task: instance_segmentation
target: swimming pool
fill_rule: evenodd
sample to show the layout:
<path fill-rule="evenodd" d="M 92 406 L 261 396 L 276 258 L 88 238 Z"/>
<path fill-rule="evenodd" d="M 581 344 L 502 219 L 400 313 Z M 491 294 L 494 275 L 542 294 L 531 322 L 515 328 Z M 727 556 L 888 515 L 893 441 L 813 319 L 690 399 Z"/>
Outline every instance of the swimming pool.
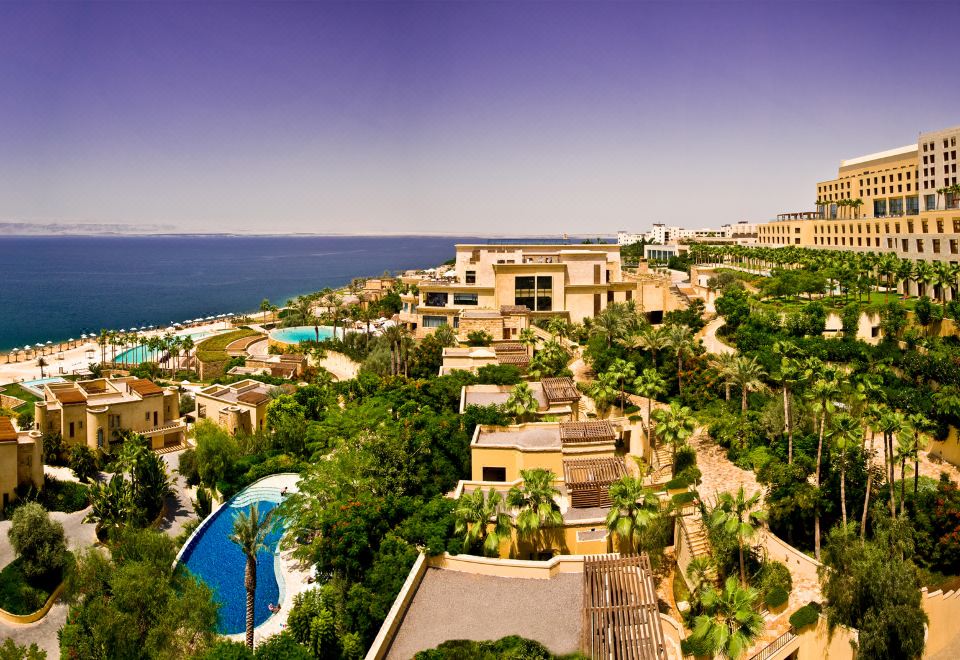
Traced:
<path fill-rule="evenodd" d="M 163 355 L 163 351 L 152 351 L 148 348 L 144 346 L 135 346 L 116 355 L 114 362 L 135 365 L 149 361 L 158 361 Z M 205 331 L 182 336 L 188 336 L 196 342 L 201 339 L 217 333 Z"/>
<path fill-rule="evenodd" d="M 178 560 L 210 587 L 221 606 L 217 632 L 227 635 L 245 631 L 246 593 L 244 585 L 245 557 L 238 546 L 230 540 L 234 518 L 241 512 L 248 512 L 255 503 L 261 515 L 274 509 L 282 499 L 281 493 L 282 485 L 295 484 L 298 475 L 273 475 L 248 486 L 207 518 L 186 543 L 178 556 Z M 277 525 L 265 540 L 266 550 L 257 554 L 257 586 L 255 598 L 254 617 L 256 627 L 272 616 L 267 605 L 284 602 L 284 588 L 277 547 L 283 532 L 282 525 Z"/>
<path fill-rule="evenodd" d="M 333 337 L 333 330 L 332 326 L 324 326 L 303 326 L 299 326 L 276 329 L 269 333 L 269 337 L 279 342 L 291 344 L 296 344 L 303 341 L 316 341 L 317 337 L 317 328 L 319 331 L 319 337 L 321 341 Z M 339 337 L 343 337 L 343 329 L 338 327 L 337 334 Z"/>
<path fill-rule="evenodd" d="M 65 378 L 59 377 L 47 377 L 43 378 L 20 382 L 21 386 L 32 394 L 39 397 L 43 397 L 43 387 L 47 384 L 67 382 Z"/>

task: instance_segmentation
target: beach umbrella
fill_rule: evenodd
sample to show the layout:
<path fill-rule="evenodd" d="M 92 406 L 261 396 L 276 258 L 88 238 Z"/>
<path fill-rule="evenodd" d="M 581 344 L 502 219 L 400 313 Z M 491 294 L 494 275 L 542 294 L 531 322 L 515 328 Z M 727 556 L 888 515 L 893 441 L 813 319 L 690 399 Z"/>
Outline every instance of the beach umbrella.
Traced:
<path fill-rule="evenodd" d="M 46 340 L 46 345 L 52 345 L 52 341 L 48 340 L 47 342 Z"/>

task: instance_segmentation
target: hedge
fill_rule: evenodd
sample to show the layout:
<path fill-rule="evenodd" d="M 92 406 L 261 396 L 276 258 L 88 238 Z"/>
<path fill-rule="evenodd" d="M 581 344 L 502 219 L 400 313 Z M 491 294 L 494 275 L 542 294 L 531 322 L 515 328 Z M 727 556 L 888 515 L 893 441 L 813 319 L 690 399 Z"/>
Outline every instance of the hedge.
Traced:
<path fill-rule="evenodd" d="M 764 602 L 768 608 L 776 608 L 787 602 L 789 595 L 787 591 L 782 586 L 777 586 L 772 589 L 766 594 Z"/>
<path fill-rule="evenodd" d="M 819 619 L 820 611 L 820 605 L 816 603 L 810 603 L 798 609 L 798 610 L 791 615 L 789 620 L 794 629 L 798 631 L 814 623 Z"/>
<path fill-rule="evenodd" d="M 688 492 L 679 493 L 672 496 L 671 501 L 673 505 L 679 507 L 690 503 L 696 500 L 698 494 L 694 491 L 686 491 Z"/>

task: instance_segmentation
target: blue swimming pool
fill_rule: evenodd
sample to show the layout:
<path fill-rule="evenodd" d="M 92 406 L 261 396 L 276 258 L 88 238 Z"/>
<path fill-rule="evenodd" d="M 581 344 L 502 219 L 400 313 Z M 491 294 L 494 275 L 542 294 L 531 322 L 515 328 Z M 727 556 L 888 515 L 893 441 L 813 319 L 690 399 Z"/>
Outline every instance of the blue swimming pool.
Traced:
<path fill-rule="evenodd" d="M 159 360 L 162 356 L 163 352 L 153 351 L 144 346 L 136 346 L 117 354 L 114 362 L 135 365 L 150 361 L 154 362 Z M 188 335 L 196 342 L 213 334 L 212 332 L 201 332 Z"/>
<path fill-rule="evenodd" d="M 237 545 L 230 540 L 234 517 L 241 512 L 247 512 L 255 503 L 258 507 L 260 515 L 275 508 L 282 498 L 279 489 L 258 487 L 254 485 L 244 490 L 213 514 L 190 540 L 180 555 L 180 561 L 195 575 L 205 582 L 212 590 L 215 598 L 221 604 L 218 632 L 222 634 L 233 634 L 245 631 L 246 595 L 244 584 L 245 558 Z M 255 625 L 262 624 L 271 614 L 267 605 L 282 602 L 282 579 L 277 562 L 276 550 L 282 533 L 282 526 L 278 524 L 265 541 L 268 550 L 259 552 L 257 560 L 257 585 L 255 603 Z"/>
<path fill-rule="evenodd" d="M 317 337 L 317 330 L 319 330 L 319 337 L 321 341 L 328 339 L 333 337 L 333 330 L 332 326 L 312 326 L 298 326 L 276 329 L 270 332 L 269 337 L 277 341 L 292 344 L 296 344 L 302 341 L 316 341 Z M 337 335 L 342 337 L 343 329 L 338 327 Z"/>
<path fill-rule="evenodd" d="M 65 378 L 59 377 L 47 377 L 43 378 L 20 382 L 21 386 L 36 396 L 41 397 L 43 396 L 43 387 L 47 384 L 67 382 Z"/>

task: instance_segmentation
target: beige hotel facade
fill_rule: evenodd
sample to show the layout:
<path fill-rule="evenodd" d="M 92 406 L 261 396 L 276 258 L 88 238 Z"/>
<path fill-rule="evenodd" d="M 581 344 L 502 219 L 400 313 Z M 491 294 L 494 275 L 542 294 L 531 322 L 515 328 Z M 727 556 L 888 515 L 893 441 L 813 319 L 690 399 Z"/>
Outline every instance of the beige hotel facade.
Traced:
<path fill-rule="evenodd" d="M 758 227 L 758 245 L 769 247 L 794 246 L 840 250 L 892 253 L 904 258 L 960 262 L 960 195 L 937 192 L 958 184 L 958 143 L 960 139 L 960 127 L 919 134 L 918 143 L 842 161 L 836 178 L 816 183 L 817 212 L 782 213 L 777 220 Z"/>

